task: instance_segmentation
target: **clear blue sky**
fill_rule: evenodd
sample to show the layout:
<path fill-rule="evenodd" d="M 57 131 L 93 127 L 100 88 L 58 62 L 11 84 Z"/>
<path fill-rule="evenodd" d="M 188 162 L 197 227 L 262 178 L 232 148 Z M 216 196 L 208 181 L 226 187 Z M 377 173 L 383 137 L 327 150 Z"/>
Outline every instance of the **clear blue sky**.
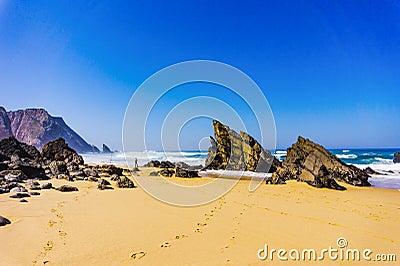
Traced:
<path fill-rule="evenodd" d="M 220 61 L 237 67 L 254 79 L 264 92 L 274 113 L 276 122 L 278 147 L 287 147 L 301 134 L 329 147 L 400 147 L 400 1 L 394 1 L 182 1 L 22 1 L 0 0 L 0 104 L 11 110 L 30 107 L 44 107 L 53 115 L 60 116 L 89 142 L 99 146 L 104 142 L 117 149 L 121 149 L 121 128 L 125 109 L 133 92 L 147 77 L 166 66 L 186 60 L 205 59 Z M 200 128 L 195 137 L 188 135 L 182 139 L 183 149 L 197 148 L 199 137 L 210 134 L 211 126 Z"/>

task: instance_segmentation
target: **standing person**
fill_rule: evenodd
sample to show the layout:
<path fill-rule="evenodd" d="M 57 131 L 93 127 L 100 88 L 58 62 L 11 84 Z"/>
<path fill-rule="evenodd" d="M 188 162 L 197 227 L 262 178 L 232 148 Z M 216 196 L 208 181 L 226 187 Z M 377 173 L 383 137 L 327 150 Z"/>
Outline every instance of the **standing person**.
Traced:
<path fill-rule="evenodd" d="M 138 163 L 137 158 L 135 158 L 134 163 L 134 167 L 137 168 L 138 168 Z"/>

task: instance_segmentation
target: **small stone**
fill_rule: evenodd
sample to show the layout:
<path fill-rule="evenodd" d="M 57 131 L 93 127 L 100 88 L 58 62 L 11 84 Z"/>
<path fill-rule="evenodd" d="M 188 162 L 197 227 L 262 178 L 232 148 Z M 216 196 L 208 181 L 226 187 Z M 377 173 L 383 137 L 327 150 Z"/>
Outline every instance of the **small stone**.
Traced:
<path fill-rule="evenodd" d="M 63 185 L 55 189 L 61 192 L 69 192 L 78 191 L 78 188 L 73 186 L 67 185 Z"/>
<path fill-rule="evenodd" d="M 2 216 L 0 216 L 0 226 L 4 226 L 11 223 L 10 220 Z"/>
<path fill-rule="evenodd" d="M 25 199 L 21 199 L 20 202 L 22 203 L 24 203 L 29 202 Z"/>

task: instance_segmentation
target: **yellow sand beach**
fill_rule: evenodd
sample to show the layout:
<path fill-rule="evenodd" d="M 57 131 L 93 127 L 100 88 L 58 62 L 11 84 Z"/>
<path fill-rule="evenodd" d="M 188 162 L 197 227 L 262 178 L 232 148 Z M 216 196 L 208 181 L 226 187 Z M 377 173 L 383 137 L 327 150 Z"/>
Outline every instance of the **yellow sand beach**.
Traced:
<path fill-rule="evenodd" d="M 0 265 L 88 265 L 92 264 L 101 265 L 173 265 L 190 264 L 213 265 L 252 265 L 281 263 L 276 254 L 272 261 L 269 256 L 264 262 L 258 258 L 258 251 L 268 245 L 269 249 L 302 250 L 311 248 L 319 251 L 330 246 L 338 249 L 337 240 L 343 237 L 347 242 L 347 249 L 372 249 L 371 259 L 377 254 L 395 254 L 400 261 L 400 191 L 373 188 L 355 187 L 345 184 L 347 191 L 314 188 L 304 183 L 290 181 L 285 185 L 263 185 L 252 193 L 248 192 L 248 180 L 241 180 L 230 192 L 212 203 L 197 207 L 177 207 L 160 202 L 144 192 L 140 187 L 132 189 L 97 190 L 97 182 L 77 181 L 72 184 L 80 188 L 78 192 L 61 193 L 55 190 L 41 190 L 41 195 L 28 198 L 29 203 L 22 203 L 6 194 L 0 195 L 0 214 L 11 220 L 11 224 L 0 228 Z M 210 181 L 209 178 L 183 179 L 174 177 L 170 179 L 183 184 L 193 185 Z M 333 261 L 326 256 L 320 263 L 331 264 L 348 262 L 339 260 Z M 70 182 L 63 180 L 49 180 L 56 186 Z M 141 176 L 146 175 L 151 169 L 142 169 Z M 362 265 L 367 263 L 361 259 L 357 264 Z M 309 260 L 300 263 L 307 265 Z"/>

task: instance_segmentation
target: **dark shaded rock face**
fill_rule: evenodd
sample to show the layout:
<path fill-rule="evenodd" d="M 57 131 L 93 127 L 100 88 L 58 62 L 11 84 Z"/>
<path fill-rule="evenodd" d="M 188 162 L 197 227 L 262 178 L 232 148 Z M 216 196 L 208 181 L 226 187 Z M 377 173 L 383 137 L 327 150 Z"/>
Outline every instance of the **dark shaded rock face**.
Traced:
<path fill-rule="evenodd" d="M 309 140 L 299 137 L 297 142 L 287 149 L 287 158 L 272 176 L 270 182 L 275 184 L 284 183 L 285 180 L 294 179 L 305 182 L 313 186 L 320 188 L 324 187 L 341 190 L 345 190 L 345 188 L 337 184 L 335 180 L 342 181 L 355 186 L 371 186 L 368 181 L 369 175 L 360 169 L 354 166 L 345 164 L 339 159 L 320 145 L 316 144 Z"/>
<path fill-rule="evenodd" d="M 7 138 L 13 135 L 12 133 L 11 126 L 11 122 L 7 114 L 7 112 L 4 108 L 0 106 L 0 139 Z"/>
<path fill-rule="evenodd" d="M 23 143 L 19 142 L 15 137 L 11 137 L 3 139 L 0 142 L 0 154 L 10 159 L 11 161 L 11 157 L 14 155 L 15 160 L 21 159 L 19 160 L 26 159 L 31 160 L 37 163 L 41 163 L 42 162 L 40 152 L 34 147 L 30 145 Z"/>
<path fill-rule="evenodd" d="M 10 224 L 11 223 L 10 220 L 2 216 L 0 216 L 0 226 L 4 226 Z"/>
<path fill-rule="evenodd" d="M 6 112 L 4 108 L 0 106 L 0 139 L 6 138 L 14 135 L 19 141 L 35 146 L 37 149 L 41 149 L 45 143 L 61 137 L 64 138 L 71 147 L 80 153 L 95 152 L 99 152 L 98 148 L 89 144 L 66 124 L 62 118 L 49 115 L 47 111 L 43 109 L 30 109 Z"/>
<path fill-rule="evenodd" d="M 400 163 L 400 152 L 396 152 L 394 155 L 394 159 L 393 162 L 396 163 Z"/>
<path fill-rule="evenodd" d="M 34 146 L 29 145 L 19 142 L 15 137 L 10 137 L 4 139 L 0 141 L 0 153 L 4 163 L 0 165 L 0 170 L 17 170 L 21 171 L 29 178 L 37 178 L 42 179 L 46 177 L 45 172 L 42 166 L 43 161 L 39 152 Z"/>
<path fill-rule="evenodd" d="M 84 162 L 82 156 L 76 153 L 76 151 L 69 147 L 69 146 L 65 141 L 64 139 L 60 138 L 57 139 L 49 142 L 44 145 L 41 154 L 43 158 L 43 160 L 47 163 L 49 163 L 53 161 L 64 161 L 67 165 L 70 163 L 74 163 L 79 165 L 83 165 Z"/>
<path fill-rule="evenodd" d="M 210 137 L 211 145 L 208 156 L 206 160 L 206 165 L 205 169 L 243 170 L 261 172 L 273 172 L 282 164 L 268 151 L 263 149 L 261 145 L 251 136 L 244 132 L 240 132 L 240 134 L 229 128 L 218 121 L 214 120 L 213 123 L 215 138 Z"/>
<path fill-rule="evenodd" d="M 198 172 L 199 171 L 193 170 L 185 169 L 177 167 L 176 170 L 175 176 L 178 177 L 191 178 L 195 177 L 199 177 Z"/>
<path fill-rule="evenodd" d="M 145 167 L 159 167 L 161 163 L 159 163 L 161 162 L 157 160 L 153 160 L 143 165 Z"/>
<path fill-rule="evenodd" d="M 102 149 L 102 153 L 108 153 L 106 154 L 113 153 L 113 152 L 109 147 L 104 144 L 103 143 Z"/>

